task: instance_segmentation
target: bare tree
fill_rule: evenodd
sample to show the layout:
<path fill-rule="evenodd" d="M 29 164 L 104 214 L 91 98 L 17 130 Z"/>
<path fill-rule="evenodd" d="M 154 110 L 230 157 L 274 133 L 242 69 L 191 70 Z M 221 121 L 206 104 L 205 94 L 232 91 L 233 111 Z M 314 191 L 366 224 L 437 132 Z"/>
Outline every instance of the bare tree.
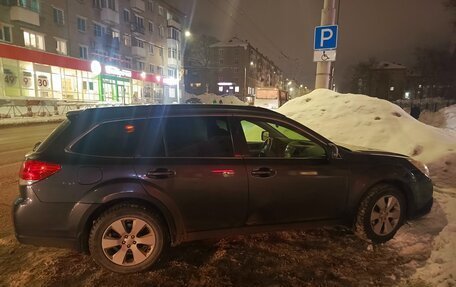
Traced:
<path fill-rule="evenodd" d="M 210 46 L 219 41 L 214 37 L 206 35 L 196 35 L 196 34 L 191 36 L 193 37 L 187 41 L 187 45 L 185 51 L 185 56 L 184 60 L 185 62 L 185 66 L 194 67 L 207 67 L 209 63 Z"/>

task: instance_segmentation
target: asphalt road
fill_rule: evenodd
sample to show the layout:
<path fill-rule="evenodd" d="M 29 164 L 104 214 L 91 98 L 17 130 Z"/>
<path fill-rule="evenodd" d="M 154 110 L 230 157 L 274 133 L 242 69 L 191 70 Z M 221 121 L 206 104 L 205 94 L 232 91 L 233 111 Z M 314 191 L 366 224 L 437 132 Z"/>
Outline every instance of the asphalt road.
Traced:
<path fill-rule="evenodd" d="M 54 130 L 59 123 L 51 123 L 53 124 L 34 125 L 4 128 L 0 128 L 0 167 L 7 166 L 22 161 L 25 154 L 29 151 L 31 151 L 35 143 L 43 139 Z"/>

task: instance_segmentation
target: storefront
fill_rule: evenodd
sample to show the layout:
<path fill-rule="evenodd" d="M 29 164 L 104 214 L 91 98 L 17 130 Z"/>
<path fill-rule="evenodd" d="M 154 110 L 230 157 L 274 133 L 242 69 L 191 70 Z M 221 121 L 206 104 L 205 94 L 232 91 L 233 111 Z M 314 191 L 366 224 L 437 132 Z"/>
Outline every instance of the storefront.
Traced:
<path fill-rule="evenodd" d="M 163 85 L 161 76 L 134 71 L 130 71 L 107 65 L 103 65 L 96 61 L 89 61 L 37 51 L 0 43 L 0 98 L 8 99 L 27 100 L 33 99 L 38 100 L 63 100 L 68 101 L 128 104 L 143 103 L 163 103 Z"/>

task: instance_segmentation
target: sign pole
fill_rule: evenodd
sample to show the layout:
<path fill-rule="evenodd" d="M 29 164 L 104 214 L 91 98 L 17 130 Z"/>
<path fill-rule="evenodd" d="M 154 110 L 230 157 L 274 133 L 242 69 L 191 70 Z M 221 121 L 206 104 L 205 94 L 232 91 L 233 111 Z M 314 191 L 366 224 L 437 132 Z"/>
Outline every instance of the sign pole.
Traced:
<path fill-rule="evenodd" d="M 315 85 L 315 89 L 322 88 L 329 88 L 330 83 L 331 71 L 331 62 L 321 61 L 323 62 L 317 62 L 316 76 Z M 336 15 L 335 0 L 324 0 L 324 6 L 322 10 L 321 19 L 321 25 L 334 25 L 336 20 Z"/>

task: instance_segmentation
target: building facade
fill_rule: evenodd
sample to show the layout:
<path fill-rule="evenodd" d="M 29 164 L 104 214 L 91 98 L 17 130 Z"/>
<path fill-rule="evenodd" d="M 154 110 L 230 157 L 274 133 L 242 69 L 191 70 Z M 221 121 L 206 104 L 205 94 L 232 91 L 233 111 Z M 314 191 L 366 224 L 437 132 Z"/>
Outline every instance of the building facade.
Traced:
<path fill-rule="evenodd" d="M 34 99 L 116 103 L 171 103 L 179 101 L 179 86 L 182 63 L 182 31 L 184 15 L 164 1 L 151 0 L 0 0 L 0 97 L 10 99 Z"/>
<path fill-rule="evenodd" d="M 187 92 L 193 94 L 200 94 L 206 92 L 222 95 L 236 95 L 242 100 L 249 102 L 253 101 L 256 89 L 262 87 L 270 87 L 281 88 L 284 82 L 282 71 L 269 59 L 249 43 L 236 38 L 234 38 L 229 41 L 216 43 L 210 46 L 208 63 L 207 67 L 196 66 L 191 63 L 185 67 L 185 87 Z"/>

